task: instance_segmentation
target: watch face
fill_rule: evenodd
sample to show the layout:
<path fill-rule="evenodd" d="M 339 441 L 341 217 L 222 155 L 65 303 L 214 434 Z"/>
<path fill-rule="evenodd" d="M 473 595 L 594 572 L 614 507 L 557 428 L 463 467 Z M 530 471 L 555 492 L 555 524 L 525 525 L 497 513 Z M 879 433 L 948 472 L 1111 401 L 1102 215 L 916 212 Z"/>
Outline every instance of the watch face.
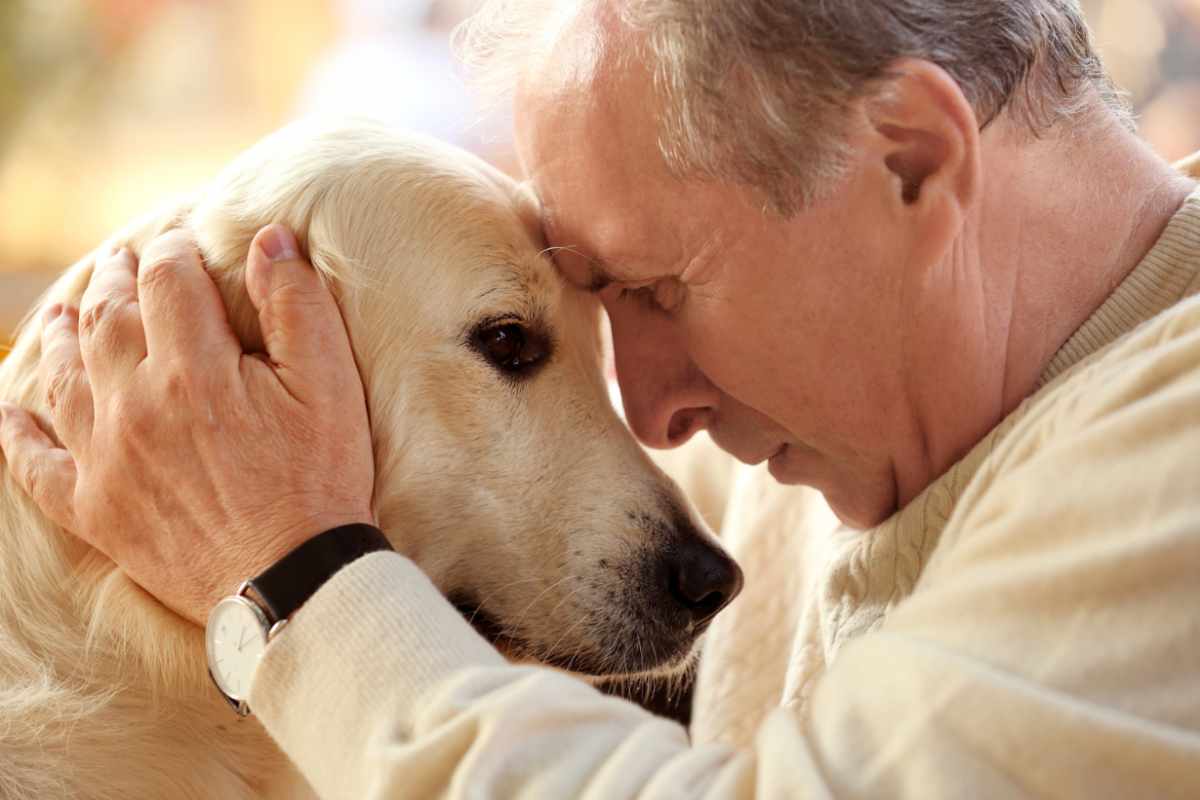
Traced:
<path fill-rule="evenodd" d="M 208 620 L 206 631 L 207 654 L 210 671 L 219 688 L 234 701 L 246 700 L 255 670 L 267 644 L 268 623 L 261 611 L 251 602 L 239 596 L 226 598 L 215 607 Z"/>

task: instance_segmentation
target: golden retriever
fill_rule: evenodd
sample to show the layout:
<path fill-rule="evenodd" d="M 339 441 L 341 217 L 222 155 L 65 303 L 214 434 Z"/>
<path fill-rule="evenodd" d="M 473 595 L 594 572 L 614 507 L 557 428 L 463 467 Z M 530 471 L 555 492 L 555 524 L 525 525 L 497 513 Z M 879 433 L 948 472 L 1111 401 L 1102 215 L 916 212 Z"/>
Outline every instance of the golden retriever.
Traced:
<path fill-rule="evenodd" d="M 535 201 L 521 186 L 465 152 L 368 123 L 308 121 L 292 125 L 252 148 L 200 192 L 126 229 L 105 244 L 139 250 L 151 236 L 180 226 L 195 236 L 246 350 L 262 350 L 256 318 L 244 292 L 242 270 L 252 236 L 263 224 L 280 221 L 293 229 L 314 266 L 333 288 L 348 327 L 370 410 L 376 466 L 374 504 L 381 526 L 480 630 L 514 658 L 533 659 L 596 676 L 682 669 L 703 626 L 740 589 L 741 575 L 672 484 L 641 450 L 611 406 L 601 374 L 598 301 L 561 281 L 542 249 Z M 112 563 L 46 521 L 0 469 L 0 798 L 254 798 L 307 796 L 309 789 L 252 718 L 240 722 L 208 681 L 201 630 L 180 620 L 130 582 Z M 45 412 L 39 373 L 39 315 L 34 312 L 0 371 L 0 398 Z M 77 304 L 90 276 L 91 258 L 84 258 L 53 286 L 42 303 Z"/>

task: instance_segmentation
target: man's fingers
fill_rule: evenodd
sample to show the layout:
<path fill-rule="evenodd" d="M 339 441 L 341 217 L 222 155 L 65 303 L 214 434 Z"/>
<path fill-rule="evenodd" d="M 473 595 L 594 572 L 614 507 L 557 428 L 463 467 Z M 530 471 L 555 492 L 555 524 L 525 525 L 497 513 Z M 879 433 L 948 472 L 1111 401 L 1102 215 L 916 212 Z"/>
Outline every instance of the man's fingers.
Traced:
<path fill-rule="evenodd" d="M 91 440 L 94 412 L 92 390 L 82 361 L 78 331 L 78 313 L 74 309 L 56 304 L 47 308 L 42 317 L 40 376 L 55 428 L 61 440 L 74 453 L 81 453 Z"/>
<path fill-rule="evenodd" d="M 129 250 L 123 248 L 114 253 L 102 253 L 97 257 L 91 278 L 80 302 L 79 317 L 79 344 L 83 362 L 93 383 L 102 388 L 114 382 L 120 382 L 146 357 L 146 344 L 139 311 L 136 284 L 137 264 Z"/>
<path fill-rule="evenodd" d="M 191 368 L 210 369 L 214 358 L 236 358 L 242 352 L 230 326 L 227 312 L 216 286 L 205 270 L 199 251 L 186 232 L 175 229 L 154 239 L 143 251 L 137 283 L 149 354 L 154 358 L 170 362 L 181 362 Z"/>
<path fill-rule="evenodd" d="M 294 237 L 283 225 L 269 225 L 258 232 L 251 246 L 247 264 L 246 283 L 250 299 L 257 310 L 267 353 L 277 375 L 291 394 L 302 402 L 317 402 L 345 392 L 350 385 L 361 386 L 343 319 L 334 298 L 311 265 L 301 257 Z"/>
<path fill-rule="evenodd" d="M 75 462 L 67 451 L 56 447 L 30 414 L 12 405 L 0 402 L 0 448 L 16 481 L 33 500 L 47 517 L 68 530 L 75 531 L 74 498 L 77 472 Z"/>

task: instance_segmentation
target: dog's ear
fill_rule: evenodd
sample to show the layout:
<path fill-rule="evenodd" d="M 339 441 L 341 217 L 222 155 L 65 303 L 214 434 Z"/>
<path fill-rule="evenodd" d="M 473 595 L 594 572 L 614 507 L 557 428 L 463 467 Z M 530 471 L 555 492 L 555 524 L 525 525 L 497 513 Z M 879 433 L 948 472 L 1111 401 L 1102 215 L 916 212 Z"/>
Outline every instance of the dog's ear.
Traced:
<path fill-rule="evenodd" d="M 241 172 L 229 171 L 210 185 L 182 221 L 180 226 L 189 230 L 200 249 L 209 272 L 216 283 L 224 300 L 233 331 L 247 352 L 264 352 L 263 339 L 256 312 L 250 301 L 245 284 L 245 271 L 250 248 L 256 233 L 268 224 L 280 223 L 288 227 L 295 235 L 302 257 L 312 258 L 309 239 L 313 202 L 304 185 L 285 190 L 264 181 L 265 185 L 259 185 Z"/>

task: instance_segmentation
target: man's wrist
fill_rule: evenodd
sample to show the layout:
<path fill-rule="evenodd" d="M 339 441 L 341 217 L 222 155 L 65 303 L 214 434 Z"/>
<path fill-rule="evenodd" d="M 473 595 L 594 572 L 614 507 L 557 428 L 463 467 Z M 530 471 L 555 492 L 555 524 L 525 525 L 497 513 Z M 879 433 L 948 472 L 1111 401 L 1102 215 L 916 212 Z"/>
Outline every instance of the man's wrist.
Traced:
<path fill-rule="evenodd" d="M 329 529 L 303 542 L 248 582 L 249 586 L 262 601 L 270 618 L 275 622 L 288 619 L 326 582 L 338 571 L 364 555 L 374 552 L 394 549 L 379 528 L 367 523 L 351 523 Z"/>
<path fill-rule="evenodd" d="M 471 669 L 505 668 L 506 660 L 474 630 L 414 562 L 396 553 L 374 553 L 339 571 L 290 623 L 280 638 L 265 651 L 249 698 L 257 718 L 293 762 L 303 766 L 305 776 L 317 791 L 347 797 L 370 795 L 369 775 L 347 773 L 344 765 L 360 761 L 382 730 L 410 731 L 425 707 L 455 675 Z M 313 735 L 314 720 L 320 720 L 322 735 Z"/>
<path fill-rule="evenodd" d="M 218 688 L 240 715 L 249 714 L 246 700 L 258 663 L 268 644 L 302 605 L 340 570 L 370 553 L 393 550 L 391 545 L 379 529 L 367 524 L 356 523 L 340 526 L 323 532 L 296 547 L 254 578 L 244 581 L 234 595 L 217 603 L 209 617 L 206 633 L 206 648 L 210 674 Z"/>
<path fill-rule="evenodd" d="M 237 527 L 246 532 L 247 540 L 257 543 L 241 564 L 229 564 L 227 569 L 238 570 L 225 575 L 226 592 L 240 584 L 266 572 L 306 543 L 326 532 L 348 525 L 366 525 L 377 528 L 374 516 L 369 509 L 313 512 L 304 512 L 299 508 L 294 508 L 286 516 L 277 510 L 264 510 L 260 516 L 238 520 Z M 297 505 L 311 505 L 306 501 Z"/>

